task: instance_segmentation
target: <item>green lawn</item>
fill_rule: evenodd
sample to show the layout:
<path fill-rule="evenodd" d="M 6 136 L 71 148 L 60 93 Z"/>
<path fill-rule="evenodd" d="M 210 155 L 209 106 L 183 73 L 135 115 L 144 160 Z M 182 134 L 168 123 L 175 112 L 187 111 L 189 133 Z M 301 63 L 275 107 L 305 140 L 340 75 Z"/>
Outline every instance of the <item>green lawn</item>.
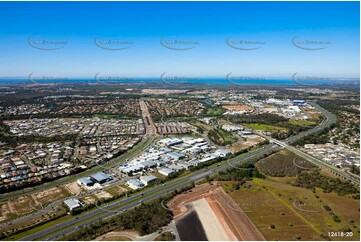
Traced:
<path fill-rule="evenodd" d="M 190 124 L 199 128 L 203 130 L 208 131 L 212 129 L 213 127 L 211 126 L 198 121 L 193 121 L 195 122 L 191 122 Z"/>
<path fill-rule="evenodd" d="M 263 124 L 251 123 L 247 123 L 249 124 L 241 124 L 244 126 L 250 128 L 254 130 L 259 130 L 273 132 L 284 131 L 288 130 L 286 128 L 275 126 Z"/>
<path fill-rule="evenodd" d="M 268 240 L 295 240 L 299 238 L 302 240 L 323 240 L 320 235 L 322 234 L 327 235 L 329 231 L 343 231 L 347 226 L 351 229 L 354 235 L 351 237 L 333 237 L 332 240 L 354 240 L 358 241 L 360 237 L 358 230 L 360 225 L 359 214 L 359 200 L 352 199 L 347 197 L 339 196 L 334 193 L 323 193 L 321 189 L 316 189 L 315 193 L 308 189 L 293 186 L 284 182 L 280 179 L 275 180 L 254 178 L 252 181 L 248 181 L 238 190 L 233 189 L 233 181 L 222 182 L 221 184 L 224 190 L 233 198 L 240 208 L 246 211 L 247 216 L 252 220 Z M 321 206 L 325 204 L 329 205 L 335 213 L 341 218 L 341 222 L 335 222 L 332 218 L 329 212 Z M 294 207 L 294 201 L 303 202 L 299 207 Z M 270 229 L 270 224 L 274 224 L 276 229 Z M 315 212 L 302 212 L 299 208 L 310 211 Z"/>
<path fill-rule="evenodd" d="M 237 142 L 238 138 L 231 133 L 222 129 L 217 128 L 217 129 L 210 130 L 208 133 L 208 138 L 214 143 L 221 146 L 233 144 L 233 143 Z"/>
<path fill-rule="evenodd" d="M 222 114 L 223 112 L 224 111 L 220 108 L 210 108 L 208 109 L 207 109 L 206 113 L 207 115 L 218 116 Z"/>
<path fill-rule="evenodd" d="M 21 239 L 22 238 L 29 235 L 44 229 L 55 225 L 70 219 L 74 216 L 68 215 L 67 215 L 55 220 L 54 220 L 33 228 L 16 234 L 6 238 L 6 240 L 12 241 Z"/>
<path fill-rule="evenodd" d="M 292 120 L 294 121 L 289 121 L 290 124 L 302 126 L 313 126 L 317 125 L 317 123 L 306 120 Z"/>

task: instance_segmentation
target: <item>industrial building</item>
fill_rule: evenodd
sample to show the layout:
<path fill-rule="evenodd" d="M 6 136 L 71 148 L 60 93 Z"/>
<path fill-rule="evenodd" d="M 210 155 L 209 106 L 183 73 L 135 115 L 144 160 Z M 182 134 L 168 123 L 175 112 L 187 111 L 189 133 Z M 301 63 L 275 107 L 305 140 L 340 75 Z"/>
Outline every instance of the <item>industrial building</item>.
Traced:
<path fill-rule="evenodd" d="M 156 178 L 158 177 L 156 177 L 152 175 L 148 175 L 146 176 L 142 176 L 140 177 L 140 181 L 146 186 L 150 185 L 151 184 L 158 179 Z"/>
<path fill-rule="evenodd" d="M 79 200 L 71 198 L 71 199 L 64 200 L 64 203 L 69 209 L 71 211 L 75 209 L 80 208 L 85 205 L 79 201 Z"/>
<path fill-rule="evenodd" d="M 175 173 L 173 170 L 166 168 L 160 168 L 158 171 L 158 173 L 163 174 L 161 175 L 167 176 L 171 175 Z"/>
<path fill-rule="evenodd" d="M 140 189 L 144 187 L 144 185 L 140 180 L 136 179 L 131 179 L 125 184 L 128 186 L 132 189 L 135 190 Z"/>
<path fill-rule="evenodd" d="M 96 173 L 92 175 L 90 175 L 90 177 L 93 181 L 101 184 L 111 180 L 114 179 L 111 176 L 103 172 L 99 172 L 97 173 Z"/>
<path fill-rule="evenodd" d="M 79 178 L 77 181 L 78 184 L 82 186 L 92 186 L 94 185 L 94 181 L 92 180 L 88 177 L 82 177 L 84 178 Z"/>

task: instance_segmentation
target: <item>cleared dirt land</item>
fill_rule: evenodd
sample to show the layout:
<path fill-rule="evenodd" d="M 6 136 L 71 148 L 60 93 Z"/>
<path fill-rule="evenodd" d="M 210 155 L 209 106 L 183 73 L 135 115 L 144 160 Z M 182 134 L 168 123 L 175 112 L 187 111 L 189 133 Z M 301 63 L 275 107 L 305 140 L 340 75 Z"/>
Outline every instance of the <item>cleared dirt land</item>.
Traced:
<path fill-rule="evenodd" d="M 234 210 L 229 204 L 233 204 L 234 202 L 223 190 L 217 183 L 212 184 L 205 184 L 193 189 L 189 192 L 184 193 L 177 196 L 168 203 L 168 207 L 174 212 L 176 218 L 180 217 L 188 211 L 186 204 L 204 199 L 208 204 L 220 224 L 230 240 L 244 240 L 248 241 L 253 240 L 265 240 L 264 236 L 259 231 L 257 228 L 245 214 L 241 209 Z M 196 206 L 196 211 L 199 212 L 201 222 L 207 233 L 207 222 L 203 222 L 205 214 L 204 211 L 198 211 Z M 212 221 L 213 214 L 206 217 L 211 221 Z M 206 237 L 212 236 L 209 232 Z M 197 206 L 200 202 L 196 202 Z"/>
<path fill-rule="evenodd" d="M 63 187 L 52 188 L 38 193 L 17 198 L 7 201 L 0 203 L 0 222 L 2 222 L 19 217 L 23 216 L 30 213 L 34 212 L 52 202 L 69 196 L 69 192 Z"/>
<path fill-rule="evenodd" d="M 212 209 L 208 201 L 204 198 L 192 202 L 204 229 L 207 236 L 208 240 L 215 241 L 226 241 L 230 240 L 228 234 L 233 234 L 229 231 L 228 233 L 226 232 L 217 216 Z M 234 240 L 237 238 L 233 239 Z"/>
<path fill-rule="evenodd" d="M 285 178 L 269 179 L 260 179 L 256 178 L 251 181 L 247 181 L 239 190 L 233 190 L 233 182 L 221 182 L 222 186 L 227 193 L 233 198 L 237 206 L 243 210 L 268 240 L 327 240 L 328 232 L 337 231 L 344 231 L 349 228 L 353 233 L 353 237 L 334 237 L 329 239 L 336 240 L 359 240 L 360 236 L 358 231 L 360 226 L 359 215 L 359 200 L 340 196 L 334 193 L 323 193 L 320 189 L 316 189 L 316 193 L 304 188 L 297 187 L 287 184 L 290 178 Z M 328 205 L 331 209 L 342 221 L 336 223 L 328 210 L 324 209 L 324 205 Z M 325 236 L 321 237 L 322 233 Z"/>
<path fill-rule="evenodd" d="M 238 152 L 245 149 L 249 148 L 265 140 L 265 139 L 257 135 L 248 135 L 245 139 L 244 141 L 238 142 L 232 145 L 229 149 L 230 151 L 234 152 Z"/>
<path fill-rule="evenodd" d="M 69 196 L 70 194 L 68 190 L 64 187 L 56 187 L 50 189 L 29 195 L 17 198 L 4 202 L 0 203 L 0 222 L 12 220 L 12 221 L 8 223 L 4 223 L 0 224 L 0 233 L 4 232 L 5 234 L 9 232 L 15 232 L 21 229 L 25 229 L 37 224 L 55 217 L 61 216 L 66 214 L 66 210 L 61 204 L 60 200 Z"/>
<path fill-rule="evenodd" d="M 76 182 L 71 182 L 73 183 L 66 184 L 64 187 L 73 195 L 77 195 L 83 190 L 80 185 Z"/>

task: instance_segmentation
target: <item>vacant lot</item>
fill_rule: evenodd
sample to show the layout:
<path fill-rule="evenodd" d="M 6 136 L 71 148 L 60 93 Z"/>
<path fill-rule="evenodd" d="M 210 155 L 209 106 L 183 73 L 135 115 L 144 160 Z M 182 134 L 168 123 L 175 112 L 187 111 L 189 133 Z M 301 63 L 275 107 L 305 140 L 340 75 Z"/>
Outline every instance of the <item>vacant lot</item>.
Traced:
<path fill-rule="evenodd" d="M 314 126 L 318 124 L 316 122 L 312 122 L 307 120 L 293 120 L 288 122 L 291 124 L 302 126 Z"/>
<path fill-rule="evenodd" d="M 246 136 L 244 141 L 240 141 L 236 143 L 232 144 L 232 145 L 229 149 L 230 151 L 235 153 L 240 151 L 251 147 L 265 140 L 265 139 L 260 136 L 256 135 L 250 135 Z"/>
<path fill-rule="evenodd" d="M 94 196 L 95 196 L 99 199 L 109 199 L 113 197 L 113 195 L 108 192 L 104 191 L 100 191 L 100 192 L 94 194 Z"/>
<path fill-rule="evenodd" d="M 62 198 L 68 197 L 70 194 L 68 190 L 64 187 L 55 187 L 35 194 L 35 200 L 36 200 L 44 205 L 54 201 L 58 200 Z"/>
<path fill-rule="evenodd" d="M 270 125 L 263 124 L 251 123 L 244 123 L 243 126 L 256 130 L 266 131 L 273 132 L 277 132 L 284 131 L 288 130 L 286 128 Z"/>
<path fill-rule="evenodd" d="M 204 131 L 208 131 L 214 128 L 213 127 L 213 126 L 205 124 L 199 121 L 193 121 L 195 122 L 190 122 L 190 124 Z"/>
<path fill-rule="evenodd" d="M 237 142 L 238 138 L 231 133 L 222 129 L 213 129 L 208 132 L 208 138 L 215 144 L 223 146 L 232 144 L 236 142 Z"/>
<path fill-rule="evenodd" d="M 203 184 L 197 187 L 176 196 L 167 204 L 174 214 L 175 214 L 174 219 L 182 219 L 184 214 L 188 212 L 190 207 L 187 206 L 187 204 L 193 203 L 195 209 L 206 232 L 208 239 L 222 240 L 220 233 L 224 233 L 223 236 L 228 237 L 232 240 L 238 239 L 239 240 L 252 241 L 257 240 L 264 240 L 263 236 L 257 228 L 242 211 L 236 210 L 230 205 L 234 203 L 231 197 L 227 195 L 219 185 L 217 181 L 210 184 Z M 207 213 L 215 213 L 211 215 L 207 216 Z M 218 224 L 218 228 L 214 228 L 215 224 Z M 208 208 L 207 210 L 205 207 L 207 202 Z M 215 230 L 217 234 L 213 234 Z"/>
<path fill-rule="evenodd" d="M 81 201 L 86 205 L 94 204 L 98 199 L 95 195 L 92 195 L 88 196 L 81 198 Z"/>
<path fill-rule="evenodd" d="M 257 162 L 256 166 L 259 170 L 267 175 L 277 177 L 295 176 L 296 175 L 303 171 L 316 169 L 316 167 L 309 162 L 287 150 L 282 150 L 265 158 Z"/>
<path fill-rule="evenodd" d="M 324 194 L 320 189 L 316 189 L 316 193 L 306 189 L 290 185 L 282 182 L 282 178 L 278 181 L 267 179 L 255 179 L 248 181 L 238 190 L 233 191 L 233 182 L 222 182 L 222 186 L 236 202 L 239 207 L 246 213 L 268 240 L 325 240 L 321 236 L 321 234 L 328 236 L 328 232 L 335 231 L 343 231 L 351 229 L 354 234 L 352 238 L 340 237 L 333 237 L 332 240 L 359 240 L 360 236 L 358 231 L 360 226 L 359 215 L 359 201 L 350 198 L 338 196 L 334 193 Z M 329 211 L 324 208 L 325 205 L 329 206 L 333 213 L 340 217 L 341 222 L 335 222 Z"/>
<path fill-rule="evenodd" d="M 30 195 L 19 197 L 12 200 L 6 201 L 0 203 L 0 222 L 10 220 L 19 217 L 23 216 L 30 213 L 35 212 L 39 209 L 41 209 L 50 203 L 55 201 L 69 196 L 69 192 L 65 188 L 61 187 L 56 187 Z"/>
<path fill-rule="evenodd" d="M 81 186 L 76 182 L 71 182 L 73 183 L 66 184 L 64 187 L 73 195 L 78 195 L 82 190 Z"/>
<path fill-rule="evenodd" d="M 114 196 L 125 193 L 125 192 L 129 190 L 125 188 L 117 185 L 114 185 L 116 186 L 112 186 L 111 188 L 104 190 L 107 191 L 109 193 Z"/>

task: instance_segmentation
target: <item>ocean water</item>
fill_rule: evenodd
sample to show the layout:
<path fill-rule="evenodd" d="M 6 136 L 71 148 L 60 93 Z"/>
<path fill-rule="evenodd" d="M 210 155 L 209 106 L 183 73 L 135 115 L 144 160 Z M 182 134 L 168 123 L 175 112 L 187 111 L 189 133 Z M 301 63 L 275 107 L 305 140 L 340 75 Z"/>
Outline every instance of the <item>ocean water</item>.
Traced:
<path fill-rule="evenodd" d="M 293 86 L 301 86 L 303 85 L 308 86 L 331 85 L 360 85 L 360 81 L 357 79 L 320 80 L 316 81 L 309 80 L 303 81 L 299 81 L 291 79 L 259 79 L 235 80 L 224 78 L 201 78 L 197 79 L 185 78 L 135 78 L 119 79 L 99 80 L 88 78 L 90 79 L 79 79 L 71 78 L 73 79 L 53 80 L 31 80 L 22 78 L 16 79 L 0 79 L 0 84 L 4 85 L 5 84 L 11 85 L 22 84 L 35 84 L 58 83 L 72 83 L 105 84 L 129 84 L 152 83 L 156 84 L 158 83 L 162 83 L 170 85 L 179 86 L 191 84 L 198 85 L 270 85 Z"/>

